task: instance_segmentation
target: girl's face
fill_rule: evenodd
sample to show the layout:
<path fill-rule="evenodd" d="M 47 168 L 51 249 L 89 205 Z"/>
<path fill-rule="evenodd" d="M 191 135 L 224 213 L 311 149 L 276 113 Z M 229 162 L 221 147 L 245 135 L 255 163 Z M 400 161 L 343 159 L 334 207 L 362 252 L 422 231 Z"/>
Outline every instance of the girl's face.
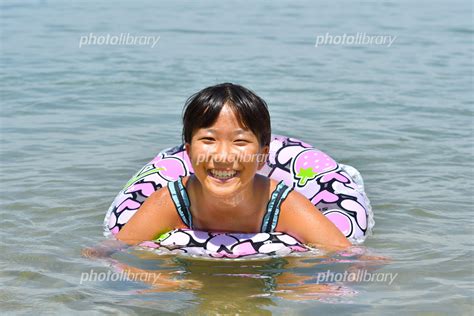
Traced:
<path fill-rule="evenodd" d="M 186 143 L 185 147 L 191 161 L 196 176 L 205 190 L 215 196 L 231 196 L 245 188 L 251 184 L 256 172 L 262 168 L 265 163 L 269 149 L 268 145 L 261 148 L 257 137 L 251 130 L 246 129 L 242 126 L 231 108 L 226 104 L 222 109 L 217 119 L 213 125 L 209 127 L 196 130 L 192 136 L 191 143 Z"/>

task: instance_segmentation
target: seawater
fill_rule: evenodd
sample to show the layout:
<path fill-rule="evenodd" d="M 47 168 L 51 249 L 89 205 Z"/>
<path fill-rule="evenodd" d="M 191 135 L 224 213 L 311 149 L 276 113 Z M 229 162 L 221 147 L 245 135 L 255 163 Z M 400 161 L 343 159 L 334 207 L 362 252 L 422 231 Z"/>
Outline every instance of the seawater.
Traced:
<path fill-rule="evenodd" d="M 68 1 L 2 1 L 0 6 L 1 60 L 1 227 L 0 234 L 1 273 L 0 306 L 3 313 L 171 314 L 176 313 L 281 314 L 308 315 L 333 313 L 373 315 L 403 313 L 471 314 L 473 310 L 473 197 L 473 161 L 472 64 L 473 44 L 472 5 L 469 1 L 352 1 L 239 2 L 182 1 L 174 3 L 143 2 L 71 2 Z M 339 258 L 290 258 L 250 262 L 211 262 L 155 255 L 138 251 L 118 254 L 112 262 L 96 262 L 81 257 L 80 250 L 103 240 L 101 223 L 108 207 L 124 183 L 160 150 L 180 143 L 180 116 L 185 99 L 205 86 L 227 81 L 240 83 L 256 91 L 269 105 L 274 133 L 298 137 L 328 153 L 339 162 L 355 166 L 361 172 L 375 213 L 376 229 L 364 245 L 371 253 L 392 258 L 390 263 L 379 267 L 363 267 L 367 272 L 398 274 L 392 283 L 327 280 L 321 287 L 316 282 L 325 272 L 344 273 L 351 266 L 368 264 Z M 187 283 L 180 289 L 138 281 L 95 280 L 80 282 L 82 273 L 119 273 L 133 268 L 151 273 L 171 273 Z M 159 36 L 157 45 L 79 45 L 82 36 L 101 36 Z M 361 34 L 396 37 L 391 45 L 325 43 L 316 47 L 317 36 L 355 36 Z"/>

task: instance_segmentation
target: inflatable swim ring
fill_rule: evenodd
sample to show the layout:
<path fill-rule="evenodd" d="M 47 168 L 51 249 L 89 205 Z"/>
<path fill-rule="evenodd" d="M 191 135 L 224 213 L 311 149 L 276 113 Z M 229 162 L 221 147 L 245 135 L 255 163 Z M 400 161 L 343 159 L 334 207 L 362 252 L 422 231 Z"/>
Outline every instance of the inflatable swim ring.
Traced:
<path fill-rule="evenodd" d="M 370 203 L 365 193 L 362 177 L 356 169 L 350 166 L 339 164 L 326 154 L 308 144 L 296 139 L 272 134 L 269 156 L 265 165 L 258 173 L 278 181 L 283 180 L 285 184 L 307 197 L 327 218 L 331 220 L 353 244 L 361 244 L 371 232 L 374 222 Z M 248 234 L 203 232 L 186 229 L 174 229 L 155 240 L 142 242 L 139 246 L 158 253 L 168 253 L 215 258 L 265 257 L 287 255 L 294 252 L 306 252 L 310 249 L 291 236 L 280 232 Z M 192 166 L 183 144 L 161 151 L 156 157 L 137 172 L 127 183 L 114 200 L 104 219 L 105 236 L 110 237 L 118 233 L 144 202 L 154 191 L 166 186 L 168 182 L 193 174 Z"/>

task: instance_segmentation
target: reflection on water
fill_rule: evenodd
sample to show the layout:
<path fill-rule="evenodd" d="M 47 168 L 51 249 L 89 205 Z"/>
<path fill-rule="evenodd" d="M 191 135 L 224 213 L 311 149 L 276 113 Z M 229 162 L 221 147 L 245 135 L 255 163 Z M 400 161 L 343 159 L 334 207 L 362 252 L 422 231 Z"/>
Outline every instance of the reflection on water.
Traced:
<path fill-rule="evenodd" d="M 119 259 L 105 259 L 115 273 L 127 276 L 129 282 L 142 282 L 147 288 L 134 291 L 136 295 L 151 296 L 158 293 L 192 294 L 192 311 L 206 313 L 268 313 L 268 308 L 275 305 L 275 299 L 294 301 L 319 301 L 329 303 L 347 302 L 358 293 L 349 282 L 339 282 L 322 278 L 329 270 L 331 274 L 342 276 L 349 271 L 355 275 L 359 272 L 375 271 L 388 261 L 384 258 L 347 253 L 316 256 L 301 256 L 243 261 L 244 260 L 213 260 L 157 255 L 147 252 L 137 250 L 119 254 Z"/>

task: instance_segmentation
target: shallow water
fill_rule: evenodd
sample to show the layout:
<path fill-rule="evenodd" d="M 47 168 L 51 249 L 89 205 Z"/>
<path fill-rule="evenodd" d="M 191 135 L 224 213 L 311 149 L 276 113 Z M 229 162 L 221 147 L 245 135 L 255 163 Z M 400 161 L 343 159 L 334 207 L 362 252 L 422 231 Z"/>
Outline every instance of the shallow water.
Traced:
<path fill-rule="evenodd" d="M 266 2 L 198 3 L 187 1 L 172 4 L 143 1 L 139 4 L 122 1 L 112 3 L 43 1 L 3 1 L 1 5 L 1 198 L 2 228 L 0 232 L 1 274 L 0 305 L 3 312 L 159 314 L 203 312 L 312 315 L 333 312 L 350 314 L 441 313 L 469 314 L 473 312 L 473 219 L 473 161 L 472 64 L 473 44 L 472 7 L 468 1 L 399 1 L 329 2 L 300 1 L 290 4 Z M 157 258 L 148 253 L 135 252 L 116 254 L 112 267 L 80 257 L 80 250 L 102 240 L 102 221 L 107 208 L 126 181 L 161 149 L 180 143 L 180 115 L 185 99 L 202 87 L 225 81 L 238 82 L 253 89 L 269 103 L 274 133 L 294 136 L 318 147 L 342 163 L 353 165 L 362 173 L 375 214 L 376 229 L 365 245 L 372 253 L 391 257 L 393 261 L 374 272 L 399 273 L 391 285 L 383 282 L 343 282 L 323 288 L 314 285 L 318 274 L 327 270 L 343 272 L 351 265 L 364 264 L 352 259 L 351 264 L 325 258 L 291 258 L 249 263 L 212 263 L 174 258 Z M 145 282 L 109 281 L 80 282 L 82 273 L 113 271 L 124 264 L 144 270 L 176 272 L 177 278 L 196 280 L 177 289 L 175 284 L 154 288 Z M 161 36 L 157 46 L 79 46 L 80 37 L 90 34 L 124 34 Z M 361 33 L 398 36 L 392 46 L 362 45 L 330 45 L 315 47 L 316 36 L 328 33 L 336 35 Z"/>

